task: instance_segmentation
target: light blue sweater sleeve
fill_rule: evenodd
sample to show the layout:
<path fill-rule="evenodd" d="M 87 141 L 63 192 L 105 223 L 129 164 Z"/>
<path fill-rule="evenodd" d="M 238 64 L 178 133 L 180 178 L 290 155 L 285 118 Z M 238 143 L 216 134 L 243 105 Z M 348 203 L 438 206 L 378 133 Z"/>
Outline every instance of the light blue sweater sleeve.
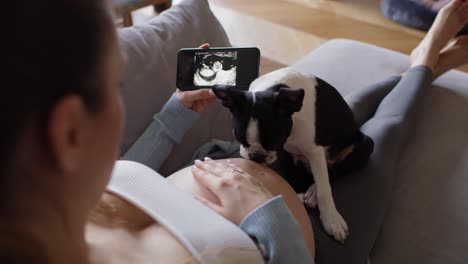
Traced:
<path fill-rule="evenodd" d="M 298 264 L 308 264 L 315 263 L 308 250 L 300 227 L 281 196 L 276 196 L 255 209 L 248 215 L 244 218 L 239 227 L 250 236 L 258 240 L 260 247 L 264 247 L 266 258 L 270 264 L 287 264 L 291 263 Z"/>
<path fill-rule="evenodd" d="M 164 106 L 161 111 L 154 116 L 152 121 L 148 127 L 144 132 L 125 154 L 120 159 L 127 160 L 137 161 L 151 168 L 156 171 L 158 171 L 171 152 L 175 144 L 180 143 L 186 132 L 193 126 L 194 122 L 198 119 L 200 114 L 189 109 L 180 102 L 175 95 L 173 95 Z"/>

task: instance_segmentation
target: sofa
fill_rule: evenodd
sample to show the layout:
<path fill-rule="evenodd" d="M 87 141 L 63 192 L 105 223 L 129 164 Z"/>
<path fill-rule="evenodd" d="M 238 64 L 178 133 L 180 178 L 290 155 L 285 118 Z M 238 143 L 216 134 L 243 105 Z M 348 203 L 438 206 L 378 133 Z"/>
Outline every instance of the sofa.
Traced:
<path fill-rule="evenodd" d="M 376 219 L 378 230 L 364 230 L 371 239 L 365 243 L 351 239 L 355 231 L 351 226 L 351 235 L 344 245 L 339 245 L 324 234 L 316 216 L 311 212 L 311 217 L 316 237 L 317 263 L 365 263 L 370 255 L 371 263 L 383 264 L 406 263 L 468 263 L 468 179 L 468 74 L 454 70 L 437 79 L 418 107 L 418 121 L 399 160 L 396 174 L 390 182 L 391 187 L 383 205 L 385 213 L 383 219 Z M 121 44 L 127 58 L 127 68 L 121 87 L 126 116 L 126 125 L 121 151 L 125 152 L 139 136 L 175 90 L 176 66 L 176 55 L 179 48 L 196 47 L 208 41 L 213 46 L 230 46 L 229 40 L 222 26 L 210 10 L 208 2 L 204 0 L 185 0 L 145 24 L 119 30 Z M 291 66 L 303 72 L 313 74 L 329 82 L 344 95 L 354 90 L 400 73 L 409 68 L 407 55 L 366 44 L 344 39 L 334 39 L 324 44 Z M 230 113 L 217 102 L 198 121 L 191 130 L 175 148 L 159 172 L 166 176 L 181 168 L 191 160 L 193 153 L 205 143 L 213 139 L 232 141 Z M 339 200 L 341 191 L 335 190 L 334 197 Z M 356 204 L 347 209 L 351 210 L 362 205 Z M 368 199 L 373 199 L 370 189 Z"/>

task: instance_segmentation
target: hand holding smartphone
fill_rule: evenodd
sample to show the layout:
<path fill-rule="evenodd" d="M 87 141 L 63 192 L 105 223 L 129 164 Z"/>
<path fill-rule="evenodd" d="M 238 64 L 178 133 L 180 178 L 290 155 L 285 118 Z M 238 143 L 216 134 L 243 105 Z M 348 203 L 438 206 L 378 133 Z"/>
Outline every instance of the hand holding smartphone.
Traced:
<path fill-rule="evenodd" d="M 251 83 L 257 78 L 259 74 L 260 52 L 258 48 L 252 47 L 246 47 L 242 48 L 211 48 L 207 49 L 201 48 L 185 49 L 181 49 L 178 54 L 177 76 L 176 87 L 183 91 L 200 89 L 204 88 L 210 88 L 216 85 L 224 85 L 233 86 L 243 90 L 248 90 Z"/>

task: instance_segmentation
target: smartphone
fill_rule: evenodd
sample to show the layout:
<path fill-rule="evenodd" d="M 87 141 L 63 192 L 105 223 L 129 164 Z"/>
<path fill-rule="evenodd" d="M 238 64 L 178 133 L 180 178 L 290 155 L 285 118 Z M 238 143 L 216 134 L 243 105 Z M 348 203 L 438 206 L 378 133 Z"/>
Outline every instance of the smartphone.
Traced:
<path fill-rule="evenodd" d="M 176 85 L 179 89 L 184 91 L 189 90 L 194 90 L 204 88 L 210 88 L 215 85 L 224 85 L 233 86 L 243 90 L 248 90 L 250 85 L 259 75 L 260 51 L 257 47 L 243 47 L 241 48 L 212 48 L 206 49 L 196 48 L 179 50 L 177 62 L 177 76 Z"/>

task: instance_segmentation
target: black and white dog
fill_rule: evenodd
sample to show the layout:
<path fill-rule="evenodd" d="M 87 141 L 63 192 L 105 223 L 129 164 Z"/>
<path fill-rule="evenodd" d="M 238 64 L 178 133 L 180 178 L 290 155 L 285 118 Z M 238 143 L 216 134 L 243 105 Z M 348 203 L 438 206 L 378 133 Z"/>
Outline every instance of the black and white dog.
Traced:
<path fill-rule="evenodd" d="M 332 194 L 329 178 L 329 174 L 342 174 L 356 170 L 364 166 L 373 150 L 373 141 L 362 133 L 356 123 L 349 107 L 336 89 L 324 81 L 316 77 L 303 74 L 291 68 L 284 68 L 259 77 L 250 86 L 249 91 L 243 91 L 233 87 L 223 86 L 215 86 L 213 90 L 217 97 L 222 100 L 222 104 L 231 111 L 234 137 L 241 143 L 240 153 L 242 157 L 270 166 L 279 163 L 283 173 L 296 172 L 298 167 L 306 168 L 311 179 L 305 188 L 309 187 L 303 198 L 306 205 L 312 207 L 318 205 L 323 226 L 326 232 L 331 235 L 337 240 L 343 242 L 348 235 L 348 226 L 343 218 L 336 209 Z M 295 176 L 287 175 L 286 179 L 293 179 Z M 301 189 L 296 183 L 295 190 Z"/>

